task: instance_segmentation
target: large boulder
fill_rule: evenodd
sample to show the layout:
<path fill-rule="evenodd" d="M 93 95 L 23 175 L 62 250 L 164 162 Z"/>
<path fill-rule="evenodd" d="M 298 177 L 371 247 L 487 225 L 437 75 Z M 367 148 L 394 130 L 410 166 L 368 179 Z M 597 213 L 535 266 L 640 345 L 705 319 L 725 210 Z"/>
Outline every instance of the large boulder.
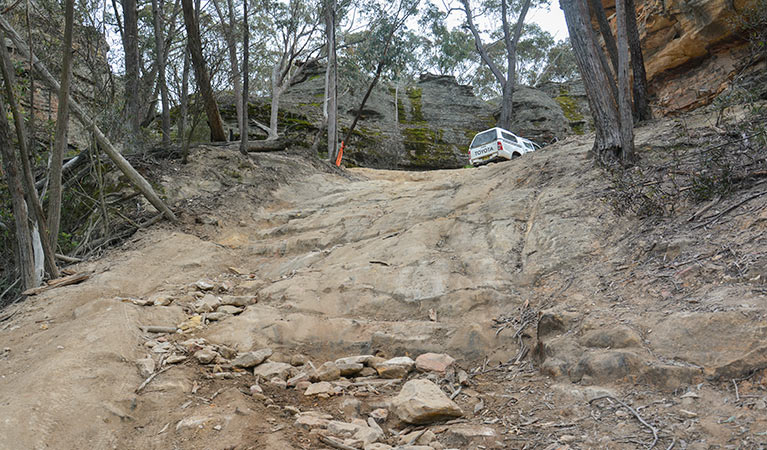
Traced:
<path fill-rule="evenodd" d="M 451 418 L 461 417 L 463 413 L 459 407 L 442 392 L 438 386 L 429 380 L 421 379 L 415 379 L 407 382 L 396 397 L 392 401 L 392 411 L 404 422 L 414 424 L 424 424 Z"/>

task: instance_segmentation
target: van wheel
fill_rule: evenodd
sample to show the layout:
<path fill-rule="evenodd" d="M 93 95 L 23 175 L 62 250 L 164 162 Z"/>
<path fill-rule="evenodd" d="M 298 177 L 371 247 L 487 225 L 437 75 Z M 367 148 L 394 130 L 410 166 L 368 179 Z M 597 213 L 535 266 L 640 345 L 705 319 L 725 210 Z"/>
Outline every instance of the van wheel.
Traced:
<path fill-rule="evenodd" d="M 514 152 L 511 157 L 513 159 L 515 159 L 521 156 L 521 154 L 516 152 Z"/>

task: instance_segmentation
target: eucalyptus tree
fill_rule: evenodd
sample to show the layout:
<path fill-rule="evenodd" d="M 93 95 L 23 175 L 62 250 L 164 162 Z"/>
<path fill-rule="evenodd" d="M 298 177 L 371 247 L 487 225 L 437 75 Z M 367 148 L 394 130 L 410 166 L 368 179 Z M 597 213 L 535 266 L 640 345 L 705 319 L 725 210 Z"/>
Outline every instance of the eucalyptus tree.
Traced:
<path fill-rule="evenodd" d="M 486 46 L 483 42 L 481 31 L 474 18 L 485 13 L 497 12 L 496 6 L 493 2 L 484 4 L 477 8 L 472 4 L 471 0 L 460 0 L 466 19 L 466 24 L 473 35 L 476 47 L 483 62 L 490 70 L 500 86 L 502 91 L 501 110 L 498 125 L 504 128 L 510 128 L 513 115 L 513 104 L 512 99 L 516 82 L 517 56 L 517 48 L 523 29 L 524 22 L 533 0 L 523 0 L 519 3 L 510 5 L 508 0 L 500 0 L 500 20 L 503 46 L 505 51 L 505 72 L 491 57 Z M 516 12 L 516 21 L 512 31 L 510 9 L 512 13 Z M 491 19 L 490 24 L 495 25 L 495 21 Z"/>
<path fill-rule="evenodd" d="M 311 60 L 316 60 L 323 46 L 319 44 L 320 26 L 323 20 L 321 12 L 314 3 L 307 0 L 290 0 L 286 3 L 279 0 L 261 0 L 261 8 L 259 16 L 261 23 L 268 21 L 266 28 L 271 27 L 271 31 L 267 36 L 267 42 L 272 51 L 274 59 L 271 74 L 271 103 L 270 120 L 268 130 L 268 140 L 278 139 L 278 118 L 280 97 L 288 86 L 301 75 Z"/>

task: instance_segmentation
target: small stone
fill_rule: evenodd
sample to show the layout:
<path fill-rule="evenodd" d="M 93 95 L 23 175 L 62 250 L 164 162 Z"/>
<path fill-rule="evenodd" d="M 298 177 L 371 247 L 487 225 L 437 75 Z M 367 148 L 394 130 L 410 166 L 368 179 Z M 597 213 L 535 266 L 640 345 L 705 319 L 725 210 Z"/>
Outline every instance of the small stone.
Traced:
<path fill-rule="evenodd" d="M 212 348 L 206 347 L 194 353 L 194 357 L 202 364 L 208 364 L 214 361 L 218 355 Z"/>
<path fill-rule="evenodd" d="M 426 432 L 416 431 L 411 432 L 399 437 L 398 441 L 399 445 L 406 445 L 410 444 L 421 445 L 428 445 L 437 438 L 434 433 L 429 430 L 424 431 Z"/>
<path fill-rule="evenodd" d="M 221 284 L 219 288 L 219 291 L 224 292 L 231 292 L 234 288 L 235 286 L 233 281 L 229 280 L 224 280 Z"/>
<path fill-rule="evenodd" d="M 396 357 L 374 365 L 380 377 L 390 379 L 401 378 L 408 374 L 413 367 L 415 363 L 410 357 Z"/>
<path fill-rule="evenodd" d="M 297 415 L 301 413 L 301 411 L 297 408 L 293 406 L 289 405 L 285 406 L 284 405 L 284 410 L 290 414 L 293 415 Z"/>
<path fill-rule="evenodd" d="M 186 356 L 178 354 L 173 354 L 166 359 L 166 363 L 171 364 L 176 364 L 184 361 L 188 358 Z"/>
<path fill-rule="evenodd" d="M 184 331 L 201 326 L 202 319 L 202 315 L 196 315 L 191 317 L 187 320 L 178 325 L 178 328 L 183 331 Z"/>
<path fill-rule="evenodd" d="M 214 311 L 220 304 L 220 299 L 212 294 L 205 294 L 202 298 L 195 301 L 193 305 L 194 311 L 197 313 L 209 313 Z"/>
<path fill-rule="evenodd" d="M 193 338 L 195 339 L 190 339 L 183 341 L 180 345 L 185 349 L 187 353 L 193 353 L 205 347 L 207 344 L 206 340 L 202 338 Z"/>
<path fill-rule="evenodd" d="M 343 413 L 344 417 L 348 419 L 358 418 L 360 415 L 361 402 L 355 398 L 351 397 L 345 397 L 340 405 L 340 409 Z"/>
<path fill-rule="evenodd" d="M 222 427 L 221 425 L 216 425 L 212 427 L 214 428 L 213 429 L 217 431 L 221 431 Z"/>
<path fill-rule="evenodd" d="M 359 355 L 357 356 L 353 356 L 341 358 L 338 359 L 334 362 L 338 365 L 343 364 L 360 364 L 367 365 L 372 358 L 376 358 L 372 355 Z"/>
<path fill-rule="evenodd" d="M 309 386 L 304 393 L 305 396 L 324 394 L 329 395 L 333 393 L 334 389 L 332 385 L 329 382 L 323 381 L 322 382 L 314 383 Z"/>
<path fill-rule="evenodd" d="M 224 345 L 219 345 L 217 348 L 217 352 L 222 356 L 227 359 L 231 359 L 236 358 L 237 354 L 236 350 Z"/>
<path fill-rule="evenodd" d="M 251 395 L 258 394 L 262 394 L 263 392 L 263 390 L 259 385 L 255 384 L 256 385 L 251 385 L 249 389 L 251 394 Z"/>
<path fill-rule="evenodd" d="M 389 413 L 388 409 L 382 408 L 378 408 L 370 412 L 369 416 L 378 422 L 384 422 L 387 420 Z"/>
<path fill-rule="evenodd" d="M 448 418 L 462 417 L 463 413 L 459 407 L 443 393 L 437 385 L 430 381 L 417 379 L 408 381 L 402 388 L 398 395 L 392 399 L 392 410 L 402 421 L 413 424 L 424 424 Z"/>
<path fill-rule="evenodd" d="M 299 413 L 295 423 L 296 426 L 306 429 L 327 428 L 329 421 L 332 420 L 332 416 L 328 414 L 325 414 L 314 411 L 305 412 Z"/>
<path fill-rule="evenodd" d="M 205 280 L 200 280 L 195 283 L 195 286 L 198 290 L 203 291 L 208 291 L 212 290 L 215 286 L 214 284 L 209 281 Z"/>
<path fill-rule="evenodd" d="M 392 450 L 395 448 L 391 446 L 383 443 L 373 443 L 371 444 L 365 445 L 364 450 Z"/>
<path fill-rule="evenodd" d="M 140 376 L 145 379 L 151 375 L 155 370 L 156 365 L 154 361 L 151 357 L 147 356 L 136 361 L 136 364 L 139 371 Z"/>
<path fill-rule="evenodd" d="M 226 296 L 222 298 L 222 305 L 228 305 L 238 307 L 245 307 L 250 305 L 256 303 L 256 299 L 251 296 Z"/>
<path fill-rule="evenodd" d="M 363 365 L 358 363 L 346 364 L 341 364 L 335 363 L 337 367 L 338 367 L 340 371 L 340 375 L 344 377 L 352 377 L 360 373 L 364 367 Z"/>
<path fill-rule="evenodd" d="M 285 380 L 279 377 L 273 377 L 273 378 L 269 380 L 269 383 L 274 386 L 280 388 L 285 389 L 287 388 L 287 384 Z"/>
<path fill-rule="evenodd" d="M 313 375 L 312 378 L 316 380 L 323 381 L 332 381 L 336 380 L 340 378 L 341 374 L 340 370 L 337 365 L 333 362 L 328 361 L 320 366 Z"/>
<path fill-rule="evenodd" d="M 208 321 L 220 321 L 225 319 L 231 316 L 232 315 L 221 312 L 212 312 L 206 314 L 205 317 Z"/>
<path fill-rule="evenodd" d="M 376 376 L 378 373 L 374 368 L 370 367 L 363 367 L 363 368 L 357 375 L 361 377 L 367 377 Z"/>
<path fill-rule="evenodd" d="M 292 367 L 288 364 L 284 363 L 267 361 L 254 368 L 254 376 L 260 376 L 266 379 L 270 379 L 276 377 L 287 380 L 289 374 Z"/>
<path fill-rule="evenodd" d="M 302 372 L 292 377 L 287 380 L 287 384 L 289 387 L 293 387 L 297 386 L 297 384 L 303 381 L 309 381 L 309 376 L 306 372 Z"/>
<path fill-rule="evenodd" d="M 306 356 L 302 354 L 295 354 L 291 356 L 290 360 L 290 364 L 294 366 L 302 366 L 306 364 L 308 360 Z"/>
<path fill-rule="evenodd" d="M 565 444 L 573 443 L 576 439 L 575 435 L 565 434 L 559 437 L 559 441 Z"/>
<path fill-rule="evenodd" d="M 306 389 L 312 384 L 309 380 L 305 380 L 297 383 L 295 387 L 296 391 L 306 391 Z"/>
<path fill-rule="evenodd" d="M 447 354 L 425 353 L 418 356 L 415 361 L 416 369 L 423 372 L 437 372 L 444 373 L 456 360 Z"/>
<path fill-rule="evenodd" d="M 698 416 L 698 414 L 694 413 L 694 412 L 682 409 L 679 410 L 680 415 L 681 415 L 686 418 L 697 418 Z"/>
<path fill-rule="evenodd" d="M 249 368 L 254 367 L 262 363 L 273 354 L 272 350 L 269 348 L 265 348 L 256 351 L 252 351 L 240 354 L 232 361 L 232 365 L 236 367 L 245 368 Z"/>
<path fill-rule="evenodd" d="M 232 315 L 236 315 L 241 313 L 244 309 L 239 307 L 228 305 L 220 305 L 216 310 L 216 312 L 219 312 Z"/>
<path fill-rule="evenodd" d="M 153 302 L 155 306 L 166 306 L 170 305 L 173 301 L 174 300 L 172 297 L 165 295 L 159 295 L 153 298 Z"/>
<path fill-rule="evenodd" d="M 467 372 L 461 369 L 462 370 L 458 370 L 457 374 L 458 382 L 463 386 L 469 386 L 470 382 L 469 376 L 468 376 Z"/>

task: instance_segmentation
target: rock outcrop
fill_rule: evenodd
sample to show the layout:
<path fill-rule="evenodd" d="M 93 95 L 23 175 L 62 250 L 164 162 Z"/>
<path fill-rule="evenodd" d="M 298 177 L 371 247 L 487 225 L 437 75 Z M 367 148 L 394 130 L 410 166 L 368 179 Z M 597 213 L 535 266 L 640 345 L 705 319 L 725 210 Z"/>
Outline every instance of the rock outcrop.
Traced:
<path fill-rule="evenodd" d="M 739 70 L 746 51 L 746 43 L 738 29 L 737 18 L 749 5 L 754 6 L 753 0 L 698 0 L 691 2 L 672 0 L 658 2 L 646 0 L 637 2 L 637 18 L 645 59 L 646 70 L 651 92 L 656 98 L 656 106 L 661 114 L 693 109 L 709 103 L 728 86 L 734 75 Z M 614 13 L 614 0 L 604 0 L 608 16 Z M 610 18 L 614 23 L 614 15 Z"/>
<path fill-rule="evenodd" d="M 471 87 L 458 84 L 454 77 L 425 74 L 415 83 L 410 85 L 390 86 L 380 83 L 372 92 L 364 107 L 361 118 L 345 148 L 344 159 L 346 165 L 378 168 L 411 169 L 415 170 L 458 168 L 468 165 L 468 146 L 475 133 L 496 125 L 497 107 L 475 96 Z M 283 93 L 280 108 L 280 130 L 303 142 L 308 147 L 322 122 L 322 103 L 324 95 L 324 66 L 316 65 L 305 69 L 305 76 Z M 544 144 L 571 134 L 567 119 L 555 100 L 543 92 L 520 86 L 514 98 L 516 117 L 511 131 Z M 340 140 L 346 135 L 367 87 L 367 79 L 350 80 L 339 90 L 339 118 Z M 268 122 L 269 108 L 268 99 L 252 99 L 250 117 L 261 123 Z M 233 128 L 235 121 L 235 111 L 231 97 L 223 94 L 220 98 L 222 116 Z M 255 139 L 263 139 L 266 135 L 252 122 L 250 131 Z"/>

